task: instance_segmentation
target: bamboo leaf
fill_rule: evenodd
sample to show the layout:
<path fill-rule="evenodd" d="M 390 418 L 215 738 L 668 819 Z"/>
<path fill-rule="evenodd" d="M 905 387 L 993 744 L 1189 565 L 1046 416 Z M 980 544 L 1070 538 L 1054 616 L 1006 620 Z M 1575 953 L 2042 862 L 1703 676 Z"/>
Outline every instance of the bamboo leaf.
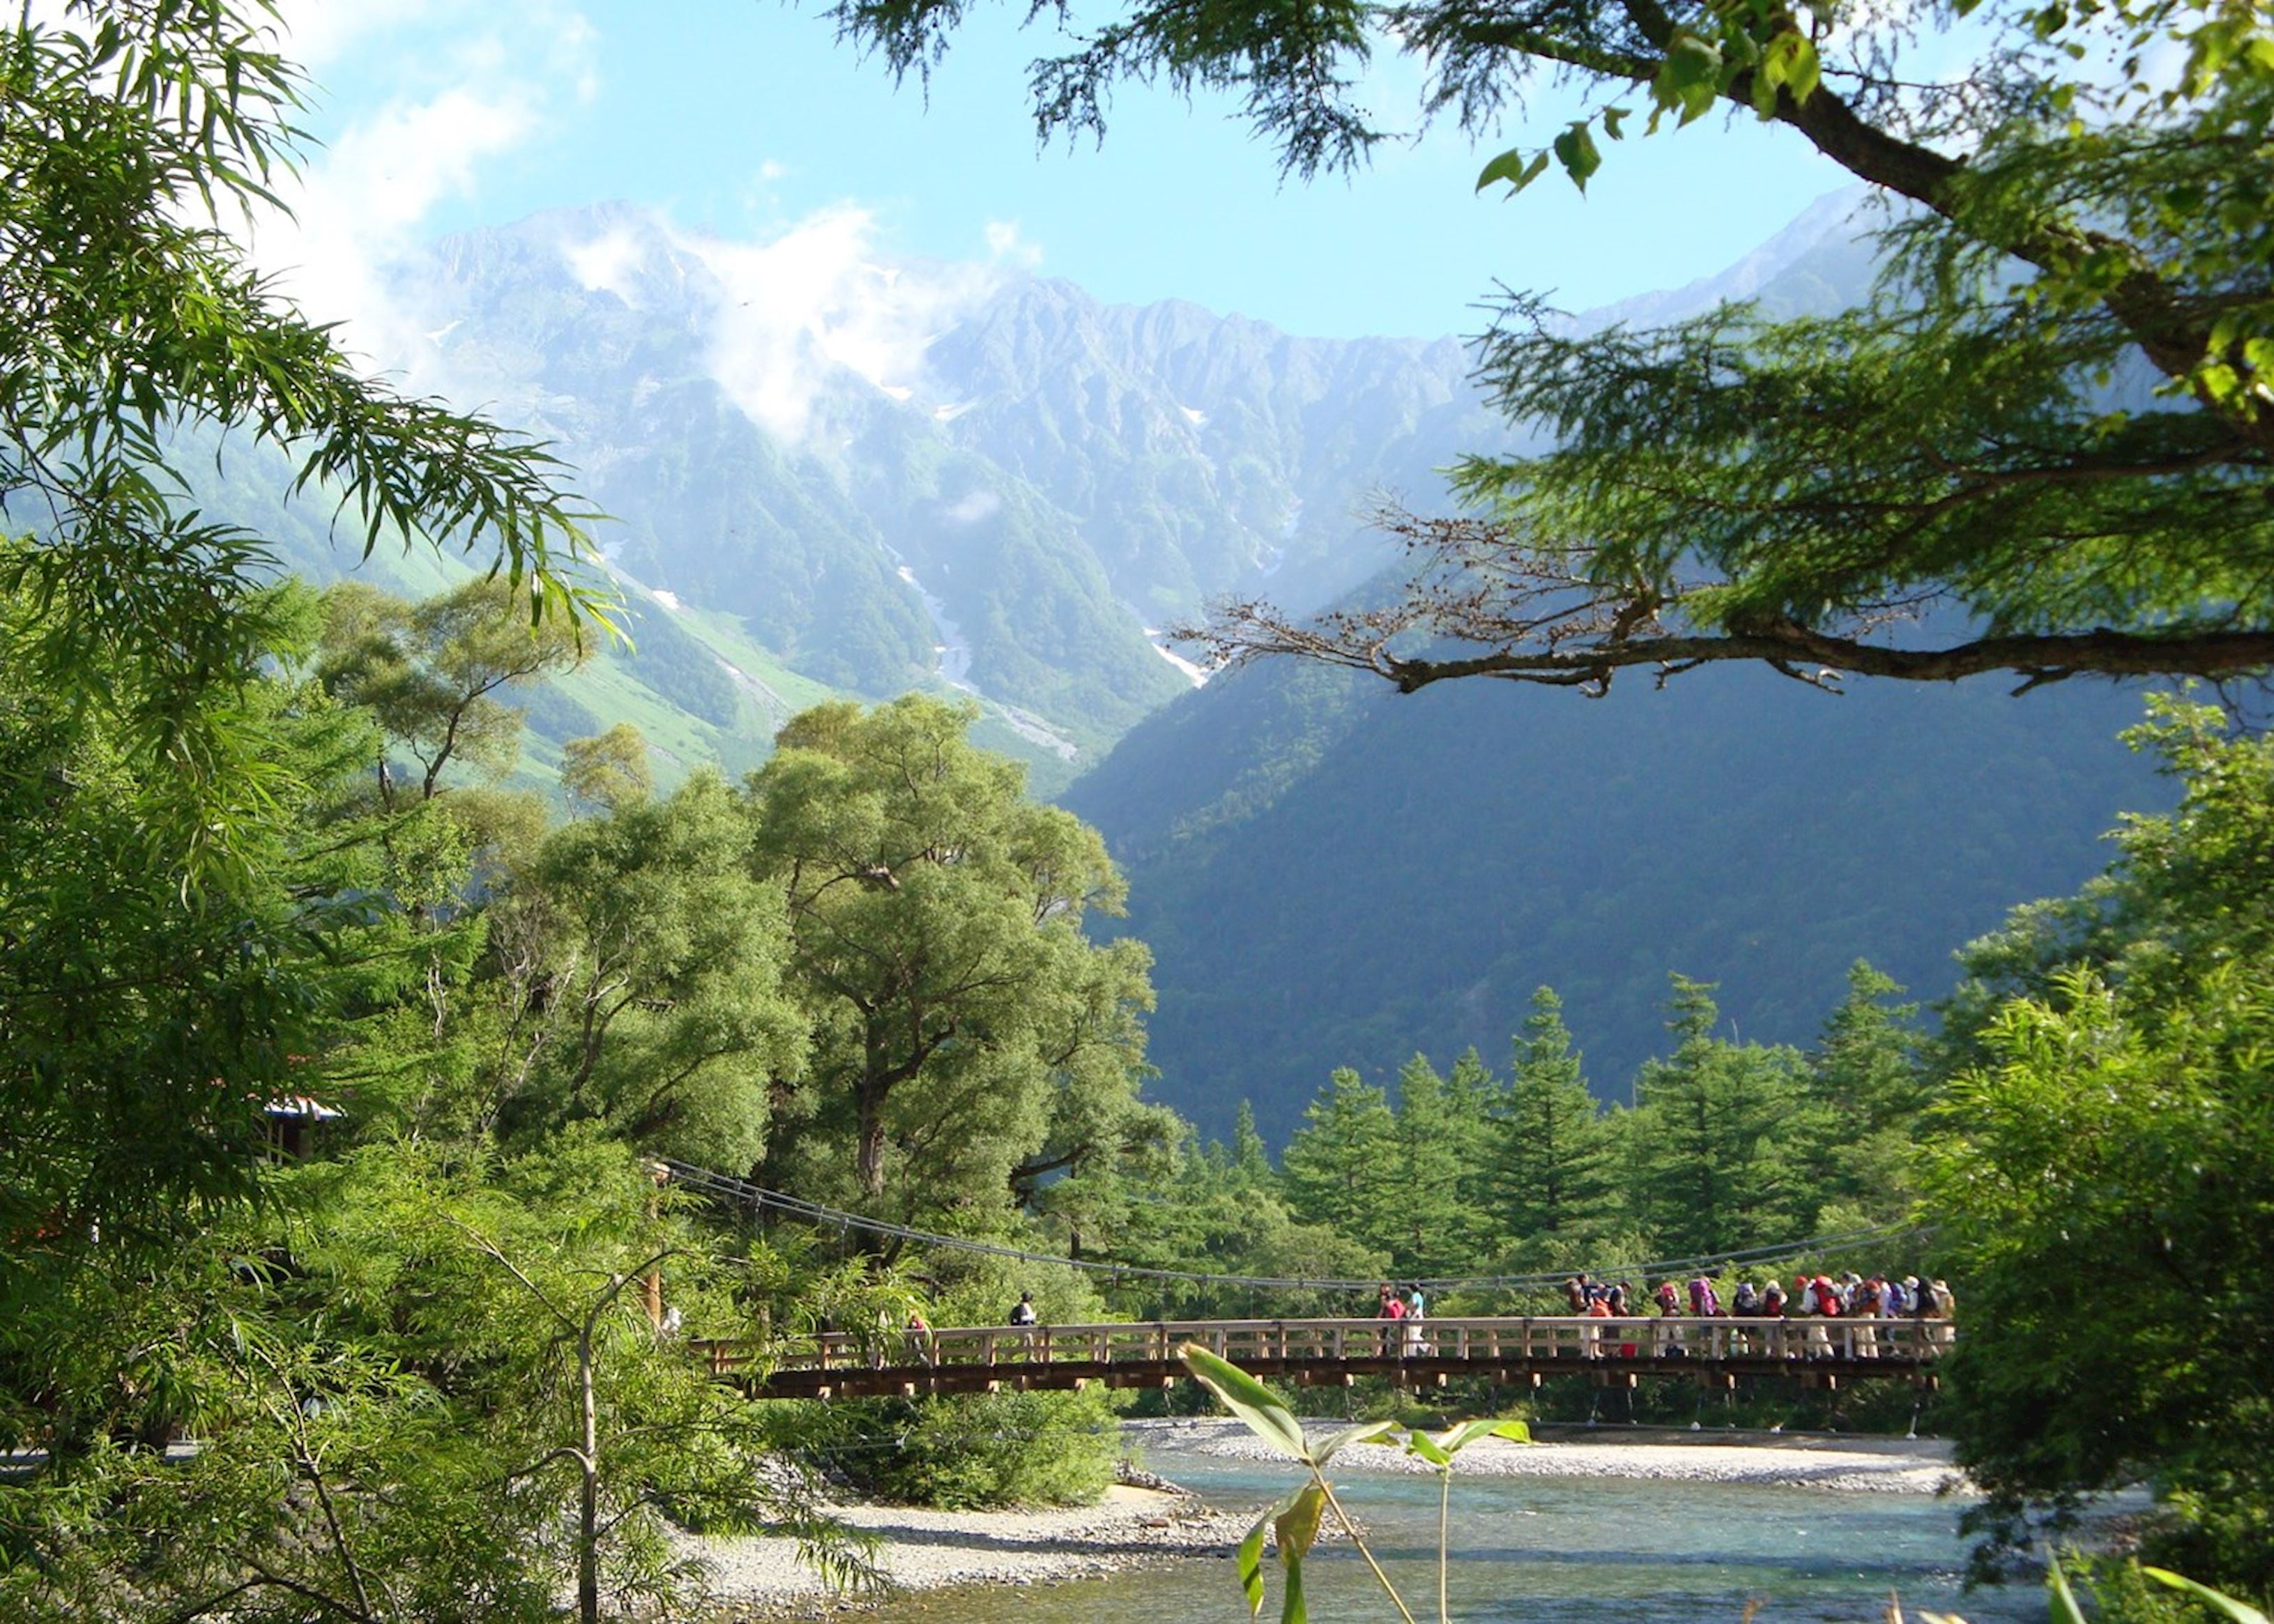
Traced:
<path fill-rule="evenodd" d="M 1323 1468 L 1344 1446 L 1355 1443 L 1375 1443 L 1386 1441 L 1398 1430 L 1396 1421 L 1384 1420 L 1362 1425 L 1332 1435 L 1317 1445 L 1314 1452 L 1315 1463 Z"/>
<path fill-rule="evenodd" d="M 2168 1587 L 2186 1592 L 2208 1604 L 2238 1624 L 2269 1624 L 2268 1614 L 2248 1603 L 2166 1569 L 2143 1566 L 2142 1570 L 2146 1575 Z"/>
<path fill-rule="evenodd" d="M 1259 1515 L 1246 1534 L 1236 1552 L 1238 1577 L 1246 1599 L 1251 1617 L 1260 1613 L 1264 1597 L 1261 1572 L 1261 1555 L 1267 1534 L 1276 1519 L 1291 1508 L 1301 1490 L 1296 1490 Z"/>
<path fill-rule="evenodd" d="M 1408 1450 L 1440 1468 L 1450 1467 L 1452 1455 L 1426 1432 L 1417 1428 L 1411 1434 L 1408 1440 Z"/>
<path fill-rule="evenodd" d="M 1482 1437 L 1492 1436 L 1525 1443 L 1532 1442 L 1528 1426 L 1524 1422 L 1485 1417 L 1466 1422 L 1449 1430 L 1438 1438 L 1438 1445 L 1449 1455 L 1457 1454 L 1469 1444 Z"/>
<path fill-rule="evenodd" d="M 1314 1542 L 1324 1510 L 1325 1496 L 1322 1487 L 1315 1479 L 1299 1489 L 1285 1507 L 1274 1521 L 1274 1533 L 1286 1575 L 1281 1624 L 1307 1624 L 1307 1611 L 1302 1586 L 1302 1560 Z"/>
<path fill-rule="evenodd" d="M 1178 1349 L 1179 1358 L 1231 1412 L 1260 1438 L 1289 1456 L 1307 1465 L 1315 1463 L 1301 1427 L 1285 1403 L 1260 1381 L 1234 1365 L 1193 1342 L 1186 1342 Z"/>

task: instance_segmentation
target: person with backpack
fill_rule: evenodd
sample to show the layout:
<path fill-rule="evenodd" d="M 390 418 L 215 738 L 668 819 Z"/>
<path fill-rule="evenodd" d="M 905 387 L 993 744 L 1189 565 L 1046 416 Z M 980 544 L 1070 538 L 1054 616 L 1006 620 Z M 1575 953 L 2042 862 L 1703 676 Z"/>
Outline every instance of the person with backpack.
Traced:
<path fill-rule="evenodd" d="M 1830 1328 L 1823 1321 L 1840 1315 L 1840 1299 L 1828 1276 L 1820 1274 L 1811 1278 L 1803 1274 L 1796 1279 L 1796 1313 L 1806 1320 L 1805 1356 L 1811 1359 L 1829 1358 L 1833 1351 Z"/>
<path fill-rule="evenodd" d="M 1881 1282 L 1875 1276 L 1856 1284 L 1848 1309 L 1856 1322 L 1853 1335 L 1855 1355 L 1861 1358 L 1877 1358 L 1879 1355 L 1877 1323 L 1881 1312 Z"/>
<path fill-rule="evenodd" d="M 1687 1355 L 1679 1319 L 1682 1310 L 1680 1292 L 1673 1281 L 1668 1280 L 1660 1282 L 1654 1294 L 1660 1318 L 1660 1324 L 1654 1328 L 1653 1341 L 1655 1351 L 1660 1357 L 1680 1357 Z"/>

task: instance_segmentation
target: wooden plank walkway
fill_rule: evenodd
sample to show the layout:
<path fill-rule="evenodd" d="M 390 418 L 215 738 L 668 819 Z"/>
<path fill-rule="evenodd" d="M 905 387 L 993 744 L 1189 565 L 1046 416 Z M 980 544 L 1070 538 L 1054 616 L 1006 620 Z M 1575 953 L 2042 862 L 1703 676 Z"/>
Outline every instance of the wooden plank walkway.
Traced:
<path fill-rule="evenodd" d="M 1630 1385 L 1642 1376 L 1682 1376 L 1720 1388 L 1745 1377 L 1796 1377 L 1808 1386 L 1836 1387 L 1854 1380 L 1902 1380 L 1931 1387 L 1933 1363 L 1955 1335 L 1947 1320 L 1601 1318 L 1443 1318 L 1414 1322 L 1342 1319 L 1163 1322 L 827 1333 L 787 1338 L 769 1348 L 745 1342 L 699 1342 L 693 1345 L 714 1373 L 760 1398 L 810 1398 L 1166 1385 L 1187 1376 L 1176 1349 L 1193 1342 L 1260 1376 L 1290 1385 L 1345 1385 L 1362 1376 L 1385 1377 L 1412 1388 L 1435 1387 L 1458 1375 L 1534 1387 L 1551 1376 L 1582 1376 L 1607 1385 Z"/>

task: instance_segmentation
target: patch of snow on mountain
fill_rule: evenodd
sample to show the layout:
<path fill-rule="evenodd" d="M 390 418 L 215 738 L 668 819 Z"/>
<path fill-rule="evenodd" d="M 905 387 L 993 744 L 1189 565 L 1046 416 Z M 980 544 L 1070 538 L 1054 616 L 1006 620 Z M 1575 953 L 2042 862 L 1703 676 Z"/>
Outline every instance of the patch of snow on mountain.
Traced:
<path fill-rule="evenodd" d="M 1145 628 L 1145 635 L 1153 649 L 1163 659 L 1184 674 L 1194 688 L 1204 687 L 1211 674 L 1208 670 L 1181 655 L 1164 640 L 1157 628 Z"/>

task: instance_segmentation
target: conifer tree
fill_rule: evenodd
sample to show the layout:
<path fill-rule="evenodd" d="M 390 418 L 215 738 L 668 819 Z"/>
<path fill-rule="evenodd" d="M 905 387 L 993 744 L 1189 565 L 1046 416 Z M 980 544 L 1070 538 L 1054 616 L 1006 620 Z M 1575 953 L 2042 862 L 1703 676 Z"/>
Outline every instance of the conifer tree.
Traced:
<path fill-rule="evenodd" d="M 1468 1267 L 1471 1221 L 1460 1191 L 1465 1162 L 1462 1124 L 1454 1113 L 1445 1082 L 1424 1055 L 1415 1054 L 1400 1071 L 1396 1113 L 1398 1202 L 1398 1244 L 1393 1250 L 1394 1268 L 1404 1275 L 1434 1275 L 1457 1273 Z"/>
<path fill-rule="evenodd" d="M 1787 1137 L 1806 1097 L 1806 1063 L 1794 1049 L 1722 1041 L 1712 1031 L 1719 1018 L 1711 984 L 1675 974 L 1668 1027 L 1677 1041 L 1672 1057 L 1648 1061 L 1637 1076 L 1635 1109 L 1625 1122 L 1646 1218 L 1665 1251 L 1683 1255 L 1701 1254 L 1788 1238 L 1805 1203 L 1808 1177 Z"/>
<path fill-rule="evenodd" d="M 1252 1102 L 1243 1098 L 1237 1109 L 1229 1154 L 1229 1166 L 1242 1178 L 1259 1187 L 1270 1187 L 1277 1177 L 1270 1164 L 1268 1149 L 1257 1128 Z"/>
<path fill-rule="evenodd" d="M 1551 988 L 1540 987 L 1532 996 L 1532 1011 L 1516 1041 L 1509 1085 L 1500 1101 L 1494 1138 L 1495 1154 L 1489 1186 L 1495 1212 L 1509 1236 L 1518 1243 L 1570 1235 L 1600 1219 L 1610 1189 L 1610 1142 L 1584 1078 L 1582 1059 L 1563 1021 L 1560 999 Z"/>
<path fill-rule="evenodd" d="M 1339 1067 L 1310 1104 L 1282 1160 L 1289 1206 L 1305 1222 L 1329 1225 L 1364 1245 L 1394 1255 L 1403 1236 L 1397 1122 L 1383 1090 L 1365 1082 L 1354 1070 Z"/>

